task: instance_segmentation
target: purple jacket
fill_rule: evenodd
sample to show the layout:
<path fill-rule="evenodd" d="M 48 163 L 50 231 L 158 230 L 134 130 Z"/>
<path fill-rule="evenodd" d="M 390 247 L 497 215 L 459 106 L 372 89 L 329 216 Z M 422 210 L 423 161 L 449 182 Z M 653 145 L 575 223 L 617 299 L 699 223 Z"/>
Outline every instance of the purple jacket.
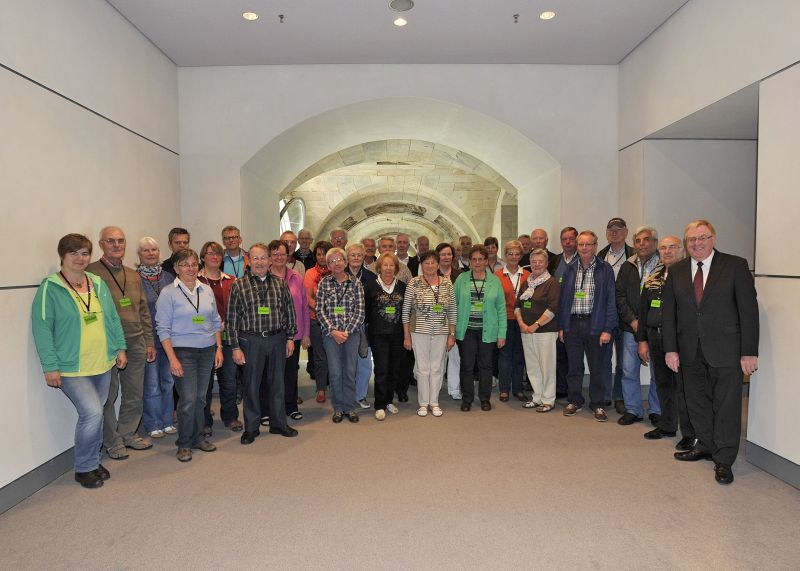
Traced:
<path fill-rule="evenodd" d="M 310 319 L 307 294 L 302 278 L 298 272 L 287 267 L 286 272 L 285 281 L 290 291 L 295 311 L 297 330 L 295 340 L 299 340 L 310 335 Z"/>

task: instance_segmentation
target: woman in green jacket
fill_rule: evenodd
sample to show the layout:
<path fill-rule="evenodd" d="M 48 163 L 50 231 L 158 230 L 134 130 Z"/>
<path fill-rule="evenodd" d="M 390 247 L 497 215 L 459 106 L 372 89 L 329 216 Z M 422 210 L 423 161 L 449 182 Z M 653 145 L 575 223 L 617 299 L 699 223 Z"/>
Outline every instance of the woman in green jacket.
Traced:
<path fill-rule="evenodd" d="M 37 350 L 48 386 L 61 389 L 74 405 L 79 415 L 75 431 L 75 480 L 86 488 L 99 488 L 111 475 L 100 463 L 102 436 L 103 408 L 108 396 L 112 366 L 123 368 L 127 365 L 126 346 L 123 331 L 111 294 L 101 278 L 85 271 L 91 257 L 92 245 L 89 239 L 79 234 L 68 234 L 59 241 L 57 250 L 61 260 L 61 270 L 45 278 L 37 291 L 32 308 L 32 330 Z"/>
<path fill-rule="evenodd" d="M 491 410 L 490 398 L 492 387 L 492 362 L 494 347 L 502 348 L 505 343 L 507 326 L 504 294 L 500 280 L 486 269 L 488 253 L 484 246 L 476 245 L 469 251 L 470 271 L 461 273 L 455 283 L 455 295 L 457 306 L 456 337 L 461 357 L 460 376 L 462 396 L 461 411 L 470 411 L 474 395 L 473 373 L 477 362 L 479 373 L 479 388 L 478 395 L 483 412 Z"/>

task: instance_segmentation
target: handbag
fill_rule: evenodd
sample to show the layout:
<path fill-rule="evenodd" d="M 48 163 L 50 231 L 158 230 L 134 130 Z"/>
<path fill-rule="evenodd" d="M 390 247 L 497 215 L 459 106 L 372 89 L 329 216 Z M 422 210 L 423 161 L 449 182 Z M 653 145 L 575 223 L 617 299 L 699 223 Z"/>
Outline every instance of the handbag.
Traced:
<path fill-rule="evenodd" d="M 360 336 L 359 340 L 358 353 L 360 358 L 366 358 L 369 353 L 369 343 L 364 327 L 360 327 L 359 332 Z"/>

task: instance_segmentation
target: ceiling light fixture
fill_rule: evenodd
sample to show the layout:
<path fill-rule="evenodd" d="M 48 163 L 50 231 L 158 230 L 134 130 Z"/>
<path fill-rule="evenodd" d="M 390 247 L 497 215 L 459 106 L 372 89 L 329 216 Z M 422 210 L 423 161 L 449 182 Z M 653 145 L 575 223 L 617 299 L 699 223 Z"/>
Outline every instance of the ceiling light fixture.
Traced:
<path fill-rule="evenodd" d="M 551 11 L 544 11 L 539 16 L 541 20 L 550 20 L 554 18 L 555 18 L 556 14 L 555 12 Z"/>
<path fill-rule="evenodd" d="M 242 17 L 246 20 L 250 21 L 254 21 L 258 19 L 259 15 L 257 13 L 251 12 L 243 12 Z"/>
<path fill-rule="evenodd" d="M 413 0 L 390 0 L 389 5 L 390 9 L 398 12 L 402 12 L 407 11 L 413 8 L 414 4 Z"/>
<path fill-rule="evenodd" d="M 408 23 L 406 19 L 400 17 L 394 20 L 394 25 L 399 27 L 403 27 L 404 26 Z"/>

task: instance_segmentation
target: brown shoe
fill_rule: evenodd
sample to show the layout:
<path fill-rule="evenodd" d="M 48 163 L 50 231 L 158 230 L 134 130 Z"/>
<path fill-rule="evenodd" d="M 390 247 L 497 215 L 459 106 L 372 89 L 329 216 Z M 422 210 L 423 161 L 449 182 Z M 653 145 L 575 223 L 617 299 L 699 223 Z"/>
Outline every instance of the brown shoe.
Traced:
<path fill-rule="evenodd" d="M 207 440 L 202 440 L 192 448 L 198 449 L 204 452 L 212 452 L 217 450 L 217 447 L 212 443 Z"/>
<path fill-rule="evenodd" d="M 501 392 L 499 396 L 499 400 L 502 402 L 507 402 L 509 399 L 509 393 L 505 392 Z"/>
<path fill-rule="evenodd" d="M 323 390 L 318 390 L 316 396 L 316 402 L 319 403 L 325 403 L 326 399 L 326 392 L 323 388 Z"/>
<path fill-rule="evenodd" d="M 232 432 L 238 432 L 243 430 L 243 425 L 242 423 L 239 419 L 235 419 L 226 425 Z"/>
<path fill-rule="evenodd" d="M 573 403 L 569 403 L 564 407 L 563 412 L 563 416 L 573 416 L 582 410 L 582 407 L 579 407 Z"/>
<path fill-rule="evenodd" d="M 192 460 L 192 451 L 188 448 L 179 448 L 176 454 L 177 459 L 182 462 L 187 462 Z"/>

